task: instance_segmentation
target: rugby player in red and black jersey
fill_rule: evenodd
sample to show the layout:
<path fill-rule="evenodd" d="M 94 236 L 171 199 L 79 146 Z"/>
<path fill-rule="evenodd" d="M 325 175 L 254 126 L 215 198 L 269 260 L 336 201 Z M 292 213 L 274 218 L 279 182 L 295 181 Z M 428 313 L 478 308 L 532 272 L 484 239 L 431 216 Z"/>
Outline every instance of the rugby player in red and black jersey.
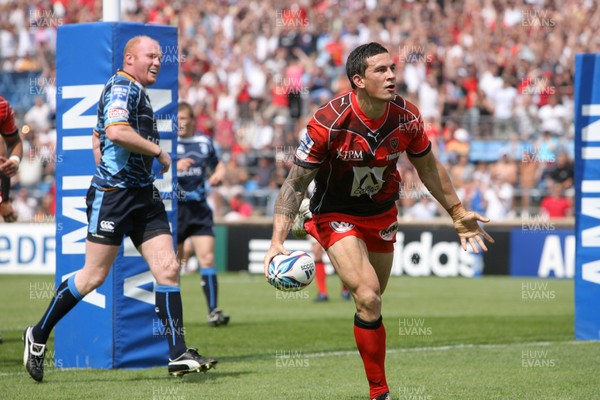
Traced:
<path fill-rule="evenodd" d="M 10 178 L 16 174 L 18 170 L 23 151 L 23 147 L 15 121 L 13 109 L 10 104 L 4 97 L 0 96 L 0 179 L 1 183 L 0 188 L 0 214 L 3 218 L 5 222 L 12 222 L 16 221 L 17 217 L 9 199 L 10 183 Z"/>
<path fill-rule="evenodd" d="M 415 167 L 421 180 L 433 196 L 450 214 L 464 250 L 470 245 L 474 251 L 487 250 L 484 240 L 494 241 L 478 224 L 489 220 L 463 207 L 453 187 L 447 172 L 432 153 L 430 141 L 424 132 L 422 119 L 418 108 L 395 93 L 396 80 L 395 65 L 388 51 L 378 43 L 368 43 L 351 51 L 345 68 L 353 90 L 334 99 L 319 109 L 312 118 L 296 152 L 293 166 L 280 191 L 275 205 L 272 243 L 264 259 L 265 273 L 272 258 L 279 253 L 290 254 L 283 244 L 290 230 L 300 236 L 310 234 L 324 247 L 340 278 L 349 289 L 355 302 L 354 335 L 364 366 L 370 390 L 370 399 L 384 400 L 391 399 L 385 373 L 386 334 L 381 315 L 381 298 L 391 273 L 394 243 L 398 227 L 396 201 L 399 197 L 401 177 L 395 165 L 403 152 Z M 306 188 L 314 178 L 316 188 L 310 202 L 302 198 Z"/>

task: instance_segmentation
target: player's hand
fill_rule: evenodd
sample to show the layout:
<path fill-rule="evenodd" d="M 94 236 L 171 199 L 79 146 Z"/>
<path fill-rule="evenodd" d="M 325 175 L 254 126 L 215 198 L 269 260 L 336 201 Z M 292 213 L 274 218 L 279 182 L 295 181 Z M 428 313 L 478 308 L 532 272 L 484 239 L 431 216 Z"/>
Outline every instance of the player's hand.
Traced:
<path fill-rule="evenodd" d="M 164 151 L 163 150 L 157 158 L 157 160 L 163 167 L 160 173 L 163 174 L 169 171 L 171 164 L 172 164 L 172 160 L 168 152 Z"/>
<path fill-rule="evenodd" d="M 13 176 L 17 173 L 19 167 L 16 161 L 11 160 L 3 156 L 0 156 L 0 172 L 5 176 L 9 178 Z"/>
<path fill-rule="evenodd" d="M 184 158 L 177 161 L 177 170 L 180 171 L 187 171 L 189 168 L 194 162 L 194 160 L 190 158 Z"/>
<path fill-rule="evenodd" d="M 268 282 L 268 271 L 269 265 L 271 261 L 276 255 L 281 254 L 288 255 L 292 253 L 285 248 L 282 243 L 271 243 L 270 247 L 267 251 L 264 258 L 264 273 Z"/>
<path fill-rule="evenodd" d="M 11 202 L 7 201 L 6 201 L 1 204 L 0 205 L 0 214 L 3 218 L 5 222 L 10 223 L 14 222 L 17 220 L 17 216 L 16 212 L 15 212 Z"/>
<path fill-rule="evenodd" d="M 214 173 L 209 177 L 208 182 L 211 186 L 218 186 L 221 184 L 223 176 L 222 178 L 221 174 Z"/>
<path fill-rule="evenodd" d="M 475 212 L 465 210 L 464 214 L 453 216 L 454 223 L 454 227 L 459 236 L 462 248 L 466 251 L 468 243 L 477 255 L 480 247 L 484 252 L 488 250 L 482 238 L 491 243 L 495 242 L 493 238 L 488 233 L 483 230 L 479 224 L 479 222 L 487 223 L 491 220 L 482 216 Z"/>

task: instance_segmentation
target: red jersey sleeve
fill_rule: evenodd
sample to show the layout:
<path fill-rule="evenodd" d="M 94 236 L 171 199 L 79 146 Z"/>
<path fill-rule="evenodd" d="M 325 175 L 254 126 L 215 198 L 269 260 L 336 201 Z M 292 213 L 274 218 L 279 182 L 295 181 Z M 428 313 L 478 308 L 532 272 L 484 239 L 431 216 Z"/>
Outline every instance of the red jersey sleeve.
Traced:
<path fill-rule="evenodd" d="M 409 115 L 412 115 L 412 120 L 405 123 L 409 125 L 409 129 L 413 134 L 412 138 L 407 147 L 407 154 L 413 157 L 420 157 L 426 155 L 431 149 L 431 143 L 425 131 L 422 117 L 417 107 L 413 104 L 407 101 L 405 107 Z"/>
<path fill-rule="evenodd" d="M 0 96 L 0 134 L 3 136 L 8 136 L 16 134 L 18 131 L 16 124 L 15 125 L 14 113 L 10 105 L 7 100 Z"/>
<path fill-rule="evenodd" d="M 316 168 L 321 165 L 328 155 L 329 147 L 329 129 L 321 124 L 313 117 L 307 126 L 307 130 L 303 134 L 300 140 L 300 144 L 295 153 L 294 163 L 301 166 L 309 168 Z"/>

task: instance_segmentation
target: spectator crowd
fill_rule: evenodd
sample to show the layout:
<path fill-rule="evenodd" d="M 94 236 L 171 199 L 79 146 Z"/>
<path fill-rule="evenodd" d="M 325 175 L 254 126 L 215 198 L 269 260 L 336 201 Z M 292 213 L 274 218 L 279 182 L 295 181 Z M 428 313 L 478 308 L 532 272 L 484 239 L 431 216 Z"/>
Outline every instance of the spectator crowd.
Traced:
<path fill-rule="evenodd" d="M 573 160 L 574 54 L 600 51 L 600 8 L 596 2 L 576 0 L 468 0 L 464 1 L 350 0 L 230 0 L 208 1 L 121 0 L 122 21 L 178 26 L 179 99 L 195 106 L 197 129 L 214 137 L 228 170 L 223 185 L 212 190 L 211 201 L 216 216 L 238 219 L 254 215 L 270 215 L 273 199 L 289 168 L 299 136 L 316 109 L 327 99 L 350 89 L 344 66 L 347 55 L 357 45 L 371 41 L 379 41 L 389 50 L 397 64 L 397 92 L 420 107 L 426 131 L 440 160 L 446 164 L 466 206 L 497 220 L 540 213 L 551 218 L 572 215 L 573 195 Z M 56 31 L 59 25 L 102 20 L 101 0 L 0 0 L 0 73 L 37 72 L 34 106 L 18 113 L 26 155 L 13 185 L 21 221 L 51 216 L 54 211 L 54 173 L 57 160 L 55 123 L 57 87 L 55 65 Z M 409 163 L 401 158 L 398 165 L 404 180 L 401 201 L 401 218 L 429 219 L 441 214 L 425 193 Z"/>

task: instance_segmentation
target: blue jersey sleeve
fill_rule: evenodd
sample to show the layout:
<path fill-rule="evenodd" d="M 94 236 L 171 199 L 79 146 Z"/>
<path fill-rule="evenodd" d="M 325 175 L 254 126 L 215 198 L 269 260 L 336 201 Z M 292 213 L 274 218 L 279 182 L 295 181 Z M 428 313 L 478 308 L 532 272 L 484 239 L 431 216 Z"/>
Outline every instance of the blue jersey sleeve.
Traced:
<path fill-rule="evenodd" d="M 134 107 L 137 102 L 137 97 L 139 96 L 139 92 L 135 90 L 136 87 L 130 84 L 124 84 L 121 83 L 112 85 L 110 92 L 106 94 L 107 98 L 104 109 L 105 127 L 115 124 L 129 124 L 129 120 L 130 114 L 134 111 Z"/>

